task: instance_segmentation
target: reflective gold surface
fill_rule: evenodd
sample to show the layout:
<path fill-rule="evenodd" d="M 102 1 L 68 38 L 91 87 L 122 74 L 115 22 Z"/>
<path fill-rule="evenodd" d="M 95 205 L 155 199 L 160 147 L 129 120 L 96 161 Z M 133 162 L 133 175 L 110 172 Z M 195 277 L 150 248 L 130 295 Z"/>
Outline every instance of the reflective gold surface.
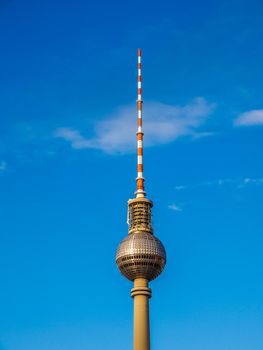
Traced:
<path fill-rule="evenodd" d="M 122 274 L 127 278 L 132 281 L 137 278 L 144 278 L 150 281 L 157 277 L 162 271 L 165 265 L 166 261 L 166 255 L 164 247 L 161 242 L 156 237 L 149 233 L 141 232 L 137 232 L 128 235 L 120 244 L 117 251 L 116 257 L 116 261 L 119 269 Z"/>

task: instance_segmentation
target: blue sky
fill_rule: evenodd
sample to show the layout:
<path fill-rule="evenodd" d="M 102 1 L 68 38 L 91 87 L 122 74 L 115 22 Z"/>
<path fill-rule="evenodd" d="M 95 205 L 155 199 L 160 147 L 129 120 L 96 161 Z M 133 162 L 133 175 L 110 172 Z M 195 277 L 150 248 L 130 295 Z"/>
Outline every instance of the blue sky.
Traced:
<path fill-rule="evenodd" d="M 262 92 L 263 33 L 261 1 L 155 1 L 74 1 L 48 0 L 44 2 L 7 0 L 0 3 L 0 60 L 1 70 L 0 93 L 0 210 L 1 229 L 0 260 L 0 350 L 132 349 L 132 300 L 129 295 L 132 284 L 120 276 L 114 262 L 117 245 L 127 233 L 126 204 L 135 191 L 136 163 L 135 153 L 137 48 L 142 47 L 145 148 L 145 173 L 147 194 L 155 203 L 153 216 L 155 233 L 164 242 L 168 258 L 167 266 L 161 277 L 152 283 L 151 315 L 152 349 L 173 350 L 261 350 L 263 346 L 262 268 L 263 223 L 262 214 L 263 177 L 262 152 L 263 111 Z"/>

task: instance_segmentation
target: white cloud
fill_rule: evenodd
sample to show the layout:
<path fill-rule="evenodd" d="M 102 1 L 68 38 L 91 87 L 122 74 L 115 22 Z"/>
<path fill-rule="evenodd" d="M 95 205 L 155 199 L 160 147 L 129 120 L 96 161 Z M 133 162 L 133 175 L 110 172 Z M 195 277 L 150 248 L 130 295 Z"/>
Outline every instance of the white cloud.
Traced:
<path fill-rule="evenodd" d="M 193 132 L 194 133 L 190 136 L 193 136 L 193 138 L 197 139 L 205 137 L 213 136 L 219 133 L 213 132 L 203 132 L 199 131 L 195 133 Z"/>
<path fill-rule="evenodd" d="M 181 212 L 182 210 L 180 207 L 175 204 L 172 204 L 168 206 L 168 208 L 174 211 Z"/>
<path fill-rule="evenodd" d="M 173 141 L 182 136 L 201 137 L 211 134 L 198 129 L 204 124 L 215 108 L 215 104 L 210 104 L 203 97 L 198 97 L 188 104 L 184 106 L 179 106 L 163 104 L 158 102 L 150 102 L 146 103 L 143 113 L 143 129 L 145 133 L 145 146 L 150 146 L 168 143 Z M 63 127 L 56 130 L 54 136 L 62 138 L 71 143 L 72 148 L 78 149 L 85 148 L 90 148 L 99 149 L 108 153 L 123 153 L 135 150 L 136 144 L 135 136 L 136 132 L 136 105 L 120 107 L 114 114 L 103 120 L 96 123 L 94 127 L 95 136 L 91 138 L 84 137 L 77 129 Z"/>
<path fill-rule="evenodd" d="M 248 111 L 241 114 L 234 120 L 234 125 L 237 126 L 245 126 L 262 125 L 263 123 L 263 110 L 250 110 L 252 111 Z"/>
<path fill-rule="evenodd" d="M 82 136 L 79 131 L 71 129 L 72 128 L 58 128 L 55 133 L 54 136 L 59 138 L 63 138 L 65 140 L 70 142 L 72 147 L 73 148 L 78 149 L 87 148 L 91 148 L 92 146 L 92 142 Z"/>
<path fill-rule="evenodd" d="M 7 163 L 4 161 L 0 161 L 0 172 L 3 172 L 7 170 Z"/>
<path fill-rule="evenodd" d="M 219 179 L 208 181 L 200 182 L 195 184 L 189 185 L 179 185 L 175 186 L 175 190 L 180 191 L 189 189 L 193 189 L 202 187 L 206 187 L 219 186 L 217 187 L 228 185 L 233 186 L 239 188 L 245 188 L 243 187 L 255 184 L 253 185 L 258 185 L 262 184 L 263 186 L 263 178 L 251 178 L 248 177 L 244 178 L 229 178 Z"/>
<path fill-rule="evenodd" d="M 183 190 L 187 188 L 187 186 L 183 185 L 178 185 L 180 186 L 175 186 L 175 188 L 178 192 L 179 191 Z"/>
<path fill-rule="evenodd" d="M 253 184 L 263 184 L 263 178 L 245 178 L 244 180 L 243 178 L 243 183 L 244 185 Z"/>

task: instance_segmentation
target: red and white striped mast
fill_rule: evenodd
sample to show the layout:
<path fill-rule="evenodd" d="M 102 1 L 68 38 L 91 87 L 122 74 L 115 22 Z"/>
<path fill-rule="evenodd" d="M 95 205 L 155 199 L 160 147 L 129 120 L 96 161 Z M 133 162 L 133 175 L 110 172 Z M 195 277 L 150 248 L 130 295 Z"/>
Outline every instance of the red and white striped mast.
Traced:
<path fill-rule="evenodd" d="M 141 66 L 142 68 L 141 59 L 141 49 L 138 49 L 138 88 L 137 109 L 138 120 L 137 139 L 137 179 L 136 177 L 137 186 L 135 194 L 136 194 L 136 198 L 145 197 L 144 185 L 143 168 L 143 135 L 144 135 L 142 131 L 142 102 L 143 104 L 142 95 L 142 83 Z"/>

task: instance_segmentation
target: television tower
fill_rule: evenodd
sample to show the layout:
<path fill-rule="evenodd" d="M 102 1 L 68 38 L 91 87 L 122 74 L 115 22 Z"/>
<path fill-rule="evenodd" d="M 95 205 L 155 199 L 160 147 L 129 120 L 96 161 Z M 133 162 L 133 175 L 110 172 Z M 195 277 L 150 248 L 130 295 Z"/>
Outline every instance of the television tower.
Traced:
<path fill-rule="evenodd" d="M 142 120 L 142 87 L 141 64 L 141 50 L 138 48 L 138 94 L 137 105 L 138 119 L 137 142 L 137 173 L 135 198 L 128 200 L 128 234 L 122 241 L 117 249 L 116 258 L 116 262 L 121 273 L 128 279 L 134 282 L 134 287 L 131 291 L 131 295 L 134 300 L 134 350 L 150 350 L 149 304 L 149 298 L 151 298 L 151 290 L 147 284 L 161 274 L 166 262 L 166 254 L 165 249 L 160 240 L 154 236 L 151 221 L 151 209 L 154 203 L 145 197 L 143 170 L 143 141 Z"/>

